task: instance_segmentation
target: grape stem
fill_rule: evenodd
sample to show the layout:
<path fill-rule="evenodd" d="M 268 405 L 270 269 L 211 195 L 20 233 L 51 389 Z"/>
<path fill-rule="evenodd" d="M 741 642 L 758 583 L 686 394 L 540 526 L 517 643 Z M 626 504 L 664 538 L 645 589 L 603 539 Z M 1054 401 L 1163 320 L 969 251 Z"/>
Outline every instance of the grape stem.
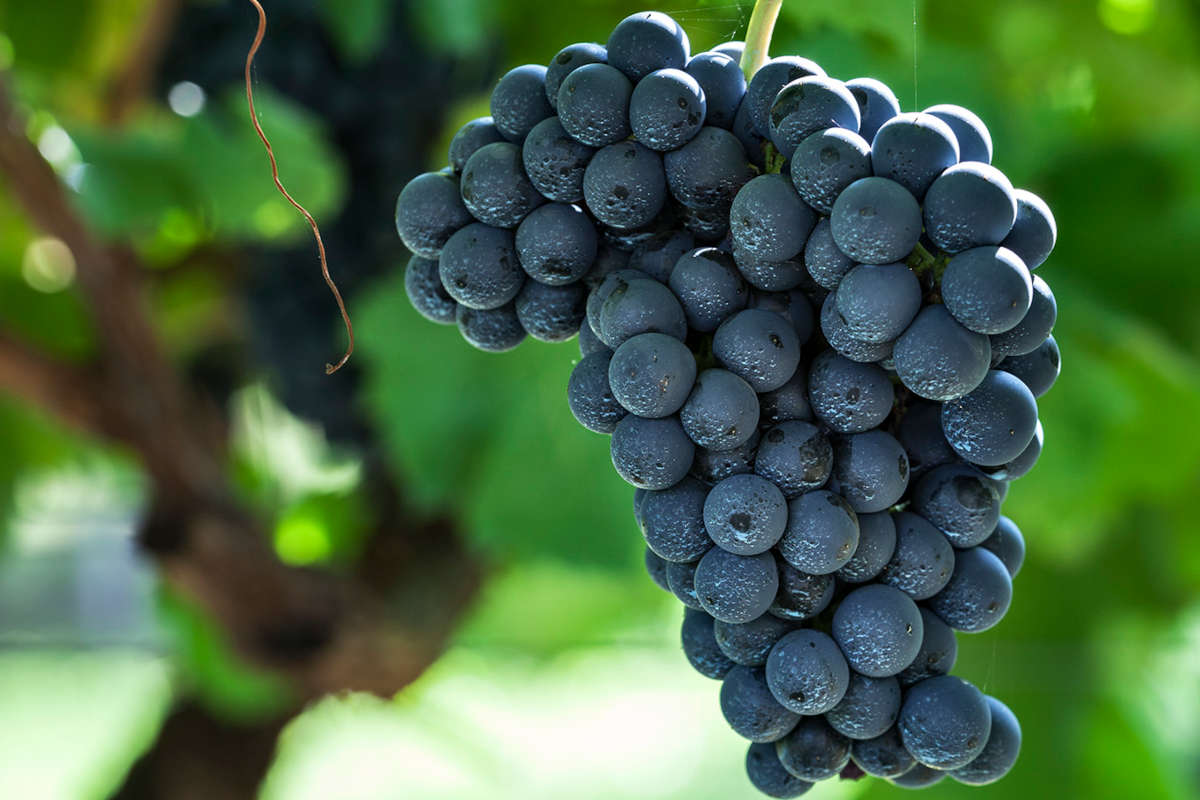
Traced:
<path fill-rule="evenodd" d="M 941 275 L 944 271 L 948 259 L 932 255 L 922 244 L 918 243 L 905 262 L 919 277 L 927 273 L 931 273 L 935 283 L 940 281 Z"/>
<path fill-rule="evenodd" d="M 757 0 L 752 11 L 747 30 L 744 49 L 740 64 L 748 82 L 767 60 L 772 33 L 782 5 L 783 0 Z"/>

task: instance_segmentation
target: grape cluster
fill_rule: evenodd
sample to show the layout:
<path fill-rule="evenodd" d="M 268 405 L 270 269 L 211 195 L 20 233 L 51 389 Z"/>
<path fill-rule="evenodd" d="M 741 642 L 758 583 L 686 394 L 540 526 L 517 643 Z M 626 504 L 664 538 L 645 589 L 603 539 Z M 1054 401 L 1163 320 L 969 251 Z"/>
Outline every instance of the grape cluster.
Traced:
<path fill-rule="evenodd" d="M 1007 706 L 950 673 L 956 658 L 955 632 L 981 633 L 1004 617 L 1025 552 L 1021 532 L 1000 510 L 1009 484 L 1032 469 L 1044 442 L 1035 399 L 1050 388 L 1059 372 L 1055 298 L 1036 270 L 1056 243 L 1055 220 L 1044 202 L 991 167 L 992 141 L 981 119 L 953 104 L 904 114 L 890 89 L 874 79 L 835 80 L 807 58 L 772 58 L 745 83 L 736 42 L 691 57 L 686 33 L 667 15 L 646 11 L 622 20 L 606 43 L 564 47 L 547 67 L 523 65 L 502 77 L 492 96 L 492 116 L 467 124 L 453 140 L 449 169 L 416 177 L 399 196 L 395 221 L 413 254 L 405 281 L 414 307 L 433 322 L 457 323 L 467 341 L 486 350 L 508 350 L 528 335 L 553 342 L 578 334 L 581 358 L 568 381 L 568 405 L 582 426 L 611 436 L 612 465 L 635 490 L 634 506 L 652 579 L 686 606 L 681 638 L 687 659 L 702 675 L 722 681 L 719 705 L 733 730 L 752 742 L 745 763 L 751 783 L 770 797 L 795 797 L 826 777 L 871 774 L 913 789 L 951 777 L 965 784 L 990 784 L 1011 770 L 1020 746 L 1020 727 Z"/>

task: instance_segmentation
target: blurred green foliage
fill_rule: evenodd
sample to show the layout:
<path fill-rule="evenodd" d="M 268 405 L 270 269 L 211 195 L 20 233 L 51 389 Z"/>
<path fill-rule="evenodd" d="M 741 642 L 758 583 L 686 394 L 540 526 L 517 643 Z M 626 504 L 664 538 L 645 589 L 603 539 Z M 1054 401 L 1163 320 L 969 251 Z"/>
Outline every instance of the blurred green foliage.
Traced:
<path fill-rule="evenodd" d="M 971 797 L 1200 797 L 1200 531 L 1194 508 L 1200 481 L 1200 96 L 1200 5 L 1182 0 L 1102 0 L 1082 3 L 852 0 L 784 3 L 772 51 L 811 56 L 837 77 L 876 76 L 892 85 L 906 109 L 950 101 L 974 108 L 992 128 L 998 167 L 1051 202 L 1061 229 L 1058 249 L 1041 271 L 1058 298 L 1064 376 L 1041 404 L 1047 448 L 1035 472 L 1014 485 L 1004 510 L 1022 526 L 1030 551 L 1005 624 L 979 637 L 960 636 L 959 673 L 1007 701 L 1025 726 L 1023 760 L 1010 778 Z M 264 796 L 283 797 L 322 763 L 356 763 L 381 713 L 401 717 L 395 746 L 411 753 L 456 751 L 464 773 L 491 776 L 485 733 L 455 726 L 446 692 L 483 707 L 497 691 L 510 700 L 508 723 L 571 732 L 570 718 L 555 728 L 540 715 L 577 713 L 568 688 L 578 675 L 568 660 L 579 651 L 614 670 L 591 694 L 638 696 L 660 719 L 681 709 L 703 744 L 687 753 L 736 772 L 742 748 L 720 724 L 714 687 L 691 675 L 682 659 L 638 667 L 638 648 L 672 649 L 676 614 L 641 572 L 641 544 L 630 514 L 632 491 L 610 470 L 606 440 L 579 428 L 566 409 L 565 384 L 578 350 L 530 342 L 502 357 L 474 352 L 455 332 L 422 321 L 405 302 L 397 241 L 395 273 L 358 297 L 354 307 L 369 406 L 384 449 L 420 509 L 451 513 L 496 569 L 452 656 L 390 707 L 355 701 L 321 708 L 290 732 Z M 237 92 L 217 94 L 192 118 L 172 114 L 160 97 L 118 130 L 103 125 L 100 99 L 148 3 L 0 0 L 0 54 L 31 114 L 31 134 L 77 192 L 79 207 L 105 236 L 130 239 L 160 275 L 152 290 L 167 341 L 181 357 L 196 349 L 234 313 L 221 280 L 176 266 L 205 247 L 278 246 L 303 240 L 305 224 L 275 194 Z M 353 464 L 275 406 L 259 386 L 239 396 L 235 474 L 246 497 L 271 520 L 280 553 L 300 563 L 353 561 L 368 514 Z M 465 56 L 499 48 L 495 75 L 520 62 L 545 63 L 568 42 L 604 39 L 614 23 L 640 6 L 604 0 L 567 5 L 546 0 L 424 0 L 408 9 L 410 22 L 438 51 Z M 0 184 L 0 321 L 31 340 L 73 359 L 91 352 L 92 334 L 73 291 L 42 292 L 29 281 L 26 263 L 34 235 Z M 352 192 L 319 118 L 262 86 L 257 101 L 288 185 L 318 217 L 333 213 Z M 175 634 L 182 681 L 220 713 L 244 715 L 272 707 L 273 691 L 237 664 L 196 614 L 174 606 L 162 619 Z M 78 460 L 92 445 L 57 429 L 37 411 L 0 402 L 0 512 L 21 475 Z M 385 0 L 324 1 L 319 12 L 346 57 L 363 60 L 383 46 Z M 694 50 L 741 35 L 751 4 L 690 0 L 662 5 L 689 29 Z M 751 797 L 739 774 L 721 780 L 697 766 L 703 781 L 645 774 L 641 797 Z M 619 744 L 620 730 L 572 755 L 645 766 Z M 454 108 L 443 144 L 462 121 L 487 112 L 485 95 Z M 864 782 L 831 793 L 900 796 L 881 782 Z M 522 687 L 535 681 L 566 693 L 552 701 Z M 924 794 L 934 800 L 966 793 L 948 782 Z M 570 781 L 537 784 L 569 797 Z M 663 688 L 676 680 L 688 689 L 683 700 Z M 441 149 L 428 154 L 429 169 L 445 161 Z"/>

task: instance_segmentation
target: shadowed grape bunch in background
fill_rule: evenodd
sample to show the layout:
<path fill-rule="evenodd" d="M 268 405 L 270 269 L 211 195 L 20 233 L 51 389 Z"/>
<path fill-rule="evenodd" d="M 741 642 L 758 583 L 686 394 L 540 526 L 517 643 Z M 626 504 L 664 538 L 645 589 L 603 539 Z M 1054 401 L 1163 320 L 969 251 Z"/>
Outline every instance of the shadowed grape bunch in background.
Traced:
<path fill-rule="evenodd" d="M 565 397 L 580 358 L 574 344 L 544 344 L 531 337 L 501 356 L 466 347 L 456 325 L 433 326 L 412 309 L 405 290 L 406 251 L 392 226 L 397 191 L 415 174 L 444 168 L 456 130 L 491 111 L 489 97 L 511 64 L 547 66 L 566 42 L 606 44 L 615 24 L 645 5 L 603 1 L 570 10 L 548 2 L 268 2 L 268 35 L 255 72 L 256 103 L 288 187 L 320 220 L 334 276 L 348 295 L 359 346 L 348 370 L 326 379 L 321 370 L 345 341 L 303 220 L 274 194 L 264 154 L 247 120 L 241 70 L 256 18 L 250 4 L 159 0 L 34 4 L 0 0 L 0 68 L 35 158 L 50 164 L 80 221 L 135 274 L 165 361 L 227 421 L 231 494 L 258 524 L 239 534 L 254 557 L 239 583 L 254 585 L 270 574 L 259 548 L 292 568 L 364 588 L 406 638 L 425 620 L 433 666 L 392 701 L 361 693 L 315 701 L 354 672 L 318 685 L 303 664 L 327 663 L 312 625 L 245 627 L 271 606 L 236 609 L 178 593 L 180 568 L 216 587 L 190 551 L 146 550 L 130 538 L 152 494 L 142 449 L 91 431 L 69 399 L 91 391 L 55 392 L 26 356 L 87 370 L 111 338 L 92 312 L 94 255 L 54 218 L 28 214 L 29 175 L 0 158 L 0 407 L 3 528 L 0 566 L 0 726 L 20 733 L 0 758 L 0 784 L 25 797 L 162 796 L 329 797 L 749 798 L 744 743 L 719 713 L 717 685 L 681 661 L 678 601 L 646 579 L 644 543 L 603 439 L 577 424 Z M 1060 235 L 1052 256 L 1032 273 L 1054 287 L 1065 376 L 1038 400 L 1047 445 L 1034 470 L 1010 486 L 1003 513 L 1020 524 L 1028 550 L 1003 624 L 959 639 L 954 670 L 1021 718 L 1021 758 L 1001 782 L 971 789 L 946 778 L 921 796 L 1195 796 L 1200 714 L 1200 561 L 1192 506 L 1200 465 L 1200 400 L 1197 254 L 1200 10 L 1159 0 L 1103 0 L 1086 4 L 923 2 L 912 4 L 788 2 L 784 3 L 769 55 L 800 54 L 834 77 L 874 76 L 892 89 L 904 111 L 954 103 L 985 119 L 1006 178 L 1050 202 Z M 752 3 L 666 3 L 662 8 L 687 30 L 692 55 L 745 39 Z M 669 181 L 663 190 L 679 252 L 598 235 L 600 254 L 638 247 L 664 271 L 684 252 L 679 238 L 714 247 L 713 217 L 678 201 Z M 746 312 L 751 295 L 780 269 L 749 270 L 737 252 L 691 269 L 748 285 Z M 808 797 L 898 796 L 905 791 L 875 779 L 821 781 Z M 921 308 L 938 306 L 928 287 L 949 258 L 903 265 L 921 278 Z M 719 328 L 721 308 L 708 320 L 685 314 L 687 350 Z M 753 185 L 795 190 L 794 174 L 772 175 L 766 155 Z M 731 371 L 712 348 L 698 347 L 697 373 Z M 813 305 L 813 337 L 799 350 L 807 367 L 819 352 L 821 310 Z M 173 443 L 175 420 L 153 418 L 144 428 Z M 705 128 L 720 115 L 706 84 Z"/>

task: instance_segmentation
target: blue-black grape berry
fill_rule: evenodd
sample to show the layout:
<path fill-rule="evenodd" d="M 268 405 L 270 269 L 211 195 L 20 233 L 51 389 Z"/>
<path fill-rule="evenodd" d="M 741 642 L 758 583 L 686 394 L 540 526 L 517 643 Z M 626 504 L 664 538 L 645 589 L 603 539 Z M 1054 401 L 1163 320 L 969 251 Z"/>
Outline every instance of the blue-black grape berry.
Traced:
<path fill-rule="evenodd" d="M 893 727 L 883 734 L 872 739 L 853 742 L 851 756 L 854 763 L 868 775 L 884 778 L 895 778 L 911 770 L 916 762 L 904 747 L 897 729 Z"/>
<path fill-rule="evenodd" d="M 565 47 L 557 53 L 548 66 L 544 78 L 546 96 L 552 108 L 557 108 L 558 91 L 565 77 L 579 67 L 595 63 L 607 63 L 607 52 L 604 46 L 593 43 L 577 43 Z"/>
<path fill-rule="evenodd" d="M 534 127 L 526 137 L 522 146 L 522 162 L 529 180 L 538 191 L 549 200 L 564 203 L 578 203 L 584 199 L 583 182 L 586 168 L 595 152 L 594 148 L 579 142 L 567 133 L 558 117 L 549 117 Z"/>
<path fill-rule="evenodd" d="M 714 545 L 704 526 L 703 509 L 708 490 L 694 478 L 686 477 L 667 489 L 645 492 L 640 505 L 639 522 L 647 546 L 660 557 L 670 562 L 686 563 L 697 561 Z"/>
<path fill-rule="evenodd" d="M 630 15 L 620 22 L 610 35 L 607 44 L 608 62 L 623 72 L 633 81 L 639 81 L 656 70 L 671 68 L 681 69 L 686 65 L 690 52 L 690 44 L 687 34 L 679 24 L 666 14 L 650 11 Z"/>
<path fill-rule="evenodd" d="M 452 139 L 448 149 L 448 161 L 452 170 L 457 174 L 461 174 L 466 162 L 474 152 L 485 145 L 505 140 L 495 125 L 491 117 L 482 117 L 470 121 L 463 125 Z"/>
<path fill-rule="evenodd" d="M 736 665 L 726 675 L 720 691 L 720 707 L 727 722 L 737 734 L 753 742 L 765 743 L 778 741 L 794 728 L 801 717 L 778 703 L 768 688 L 763 668 Z"/>
<path fill-rule="evenodd" d="M 670 273 L 669 286 L 681 303 L 690 328 L 695 331 L 707 332 L 716 330 L 723 320 L 746 306 L 749 298 L 749 291 L 731 256 L 715 247 L 694 249 L 680 256 Z"/>
<path fill-rule="evenodd" d="M 836 731 L 820 716 L 804 716 L 788 735 L 776 741 L 776 751 L 781 763 L 787 771 L 803 780 L 820 781 L 836 776 L 849 763 L 851 740 Z"/>
<path fill-rule="evenodd" d="M 395 212 L 395 224 L 402 241 L 411 252 L 424 258 L 437 259 L 443 247 L 452 234 L 473 221 L 461 198 L 459 182 L 454 176 L 441 173 L 425 173 L 412 179 L 404 188 L 398 197 Z"/>
<path fill-rule="evenodd" d="M 439 260 L 439 272 L 442 284 L 448 294 L 464 307 L 479 310 L 495 309 L 507 304 L 517 296 L 525 282 L 525 274 L 522 270 L 514 245 L 514 237 L 510 231 L 480 223 L 472 223 L 456 232 L 445 244 Z"/>
<path fill-rule="evenodd" d="M 901 689 L 896 677 L 874 678 L 851 672 L 847 689 L 841 701 L 824 715 L 826 720 L 834 730 L 853 740 L 869 740 L 886 733 L 897 720 L 901 703 Z"/>
<path fill-rule="evenodd" d="M 693 444 L 676 418 L 650 419 L 630 414 L 622 418 L 615 427 L 611 442 L 611 456 L 614 467 L 624 480 L 636 487 L 653 490 L 668 488 L 684 478 L 690 468 L 694 451 Z"/>
<path fill-rule="evenodd" d="M 515 300 L 515 310 L 523 328 L 532 338 L 546 342 L 564 342 L 576 335 L 580 326 L 585 320 L 586 289 L 577 283 L 567 285 L 551 286 L 535 281 L 527 281 Z"/>
<path fill-rule="evenodd" d="M 861 122 L 859 106 L 848 88 L 840 81 L 824 76 L 809 76 L 790 82 L 780 90 L 771 106 L 769 121 L 769 135 L 780 152 L 790 158 L 798 145 L 811 135 L 828 128 L 841 128 L 857 133 Z"/>
<path fill-rule="evenodd" d="M 967 765 L 984 751 L 991 729 L 991 712 L 985 696 L 974 686 L 959 678 L 947 675 L 929 678 L 914 685 L 907 690 L 897 726 L 905 747 L 920 764 L 939 770 L 953 770 Z"/>
<path fill-rule="evenodd" d="M 640 80 L 632 93 L 629 112 L 632 131 L 637 140 L 653 150 L 667 151 L 679 148 L 694 136 L 705 123 L 707 106 L 704 91 L 694 77 L 681 69 L 669 68 L 655 71 Z"/>
<path fill-rule="evenodd" d="M 736 664 L 722 653 L 714 637 L 714 619 L 705 612 L 685 607 L 684 619 L 681 628 L 681 642 L 685 656 L 694 669 L 702 675 L 712 679 L 721 680 Z"/>
<path fill-rule="evenodd" d="M 919 651 L 923 635 L 923 622 L 917 605 L 907 594 L 889 585 L 870 584 L 854 590 L 843 599 L 833 616 L 832 634 L 854 672 L 871 677 L 880 678 L 896 675 L 911 664 Z"/>
<path fill-rule="evenodd" d="M 657 418 L 670 416 L 680 409 L 689 396 L 696 377 L 696 361 L 690 350 L 678 339 L 659 333 L 644 333 L 629 338 L 615 350 L 609 368 L 609 382 L 614 396 L 629 412 L 640 416 Z"/>
<path fill-rule="evenodd" d="M 850 683 L 850 673 L 846 661 L 837 645 L 828 635 L 815 630 L 796 630 L 782 637 L 775 645 L 768 656 L 765 669 L 767 684 L 775 698 L 789 710 L 806 715 L 816 715 L 828 712 L 842 700 Z"/>
<path fill-rule="evenodd" d="M 737 623 L 750 622 L 766 613 L 775 597 L 778 587 L 778 573 L 775 560 L 770 551 L 751 556 L 736 555 L 715 546 L 700 559 L 695 576 L 695 590 L 702 607 L 715 618 L 724 622 Z"/>
<path fill-rule="evenodd" d="M 921 210 L 911 190 L 902 184 L 877 174 L 877 176 L 862 178 L 852 183 L 839 194 L 833 205 L 830 220 L 833 239 L 839 249 L 854 261 L 871 264 L 886 264 L 904 260 L 918 243 L 922 229 Z"/>
<path fill-rule="evenodd" d="M 833 449 L 828 437 L 818 426 L 802 421 L 788 421 L 780 424 L 763 434 L 754 464 L 755 472 L 775 483 L 789 500 L 803 493 L 823 486 L 831 474 L 833 463 Z"/>
<path fill-rule="evenodd" d="M 923 606 L 920 610 L 923 623 L 923 636 L 920 648 L 912 663 L 897 676 L 901 686 L 906 687 L 930 677 L 948 674 L 954 666 L 957 656 L 957 641 L 953 629 L 942 620 L 938 615 Z"/>
<path fill-rule="evenodd" d="M 716 451 L 730 450 L 743 444 L 756 432 L 759 416 L 758 400 L 753 388 L 744 380 L 731 372 L 720 369 L 709 369 L 700 373 L 691 394 L 680 411 L 680 419 L 687 435 L 697 446 Z"/>
<path fill-rule="evenodd" d="M 1035 270 L 1043 263 L 1055 246 L 1057 235 L 1057 227 L 1053 214 L 1048 206 L 1040 197 L 1024 189 L 1015 189 L 1015 196 L 1017 203 L 1017 216 L 1011 231 L 1000 244 L 1015 252 L 1030 270 Z"/>
<path fill-rule="evenodd" d="M 959 145 L 951 127 L 939 117 L 926 113 L 902 113 L 892 118 L 881 126 L 872 143 L 872 159 L 874 175 L 898 182 L 916 199 L 921 200 L 932 183 L 943 171 L 960 161 Z"/>
<path fill-rule="evenodd" d="M 994 697 L 987 696 L 991 719 L 991 727 L 984 750 L 965 766 L 952 770 L 949 774 L 956 780 L 967 785 L 984 785 L 993 783 L 1008 773 L 1016 762 L 1021 746 L 1021 730 L 1017 718 L 1007 706 Z"/>
<path fill-rule="evenodd" d="M 799 570 L 815 574 L 833 573 L 849 561 L 858 545 L 859 529 L 856 513 L 842 496 L 827 490 L 818 489 L 805 493 L 790 501 L 788 523 L 779 545 L 779 551 L 784 560 Z"/>
<path fill-rule="evenodd" d="M 454 324 L 456 315 L 457 303 L 446 291 L 440 280 L 438 260 L 412 255 L 405 270 L 405 284 L 406 294 L 414 309 L 428 320 L 440 324 Z"/>
<path fill-rule="evenodd" d="M 493 91 L 490 99 L 491 113 L 495 126 L 506 139 L 520 144 L 537 123 L 555 114 L 546 96 L 545 80 L 547 67 L 539 65 L 524 65 L 512 69 L 502 77 Z"/>
<path fill-rule="evenodd" d="M 791 163 L 791 178 L 796 189 L 808 205 L 825 214 L 831 213 L 833 205 L 840 193 L 856 180 L 871 176 L 870 145 L 862 136 L 845 128 L 833 127 L 817 131 L 800 142 L 794 150 Z"/>
<path fill-rule="evenodd" d="M 713 541 L 724 550 L 740 555 L 755 555 L 766 551 L 775 545 L 783 534 L 787 522 L 788 510 L 787 501 L 777 486 L 763 477 L 753 474 L 739 474 L 728 477 L 713 487 L 704 503 L 703 515 L 705 527 Z"/>
<path fill-rule="evenodd" d="M 753 743 L 747 751 L 746 762 L 746 772 L 751 783 L 760 793 L 773 798 L 796 798 L 807 792 L 814 784 L 796 777 L 787 771 L 780 762 L 773 743 Z"/>
<path fill-rule="evenodd" d="M 685 71 L 696 80 L 703 92 L 706 104 L 706 124 L 728 129 L 732 128 L 736 114 L 746 91 L 745 76 L 738 63 L 739 59 L 722 52 L 711 51 L 696 55 L 688 62 Z"/>
<path fill-rule="evenodd" d="M 816 215 L 804 202 L 789 181 L 781 175 L 768 174 L 759 176 L 748 182 L 738 191 L 730 211 L 730 226 L 735 246 L 756 259 L 767 261 L 785 261 L 800 254 L 816 221 Z"/>
<path fill-rule="evenodd" d="M 714 356 L 726 369 L 744 379 L 756 391 L 769 391 L 779 388 L 791 378 L 800 362 L 800 343 L 794 327 L 780 315 L 760 309 L 746 309 L 731 316 L 717 328 L 712 345 Z"/>
<path fill-rule="evenodd" d="M 880 81 L 872 78 L 857 78 L 846 82 L 846 86 L 855 98 L 859 106 L 861 120 L 859 133 L 867 142 L 871 142 L 882 125 L 900 113 L 900 104 L 892 90 Z"/>
<path fill-rule="evenodd" d="M 748 666 L 763 666 L 774 645 L 786 634 L 794 629 L 794 624 L 770 614 L 766 614 L 754 620 L 744 623 L 729 623 L 717 621 L 714 626 L 714 636 L 720 651 L 736 663 Z"/>
<path fill-rule="evenodd" d="M 894 515 L 897 536 L 895 551 L 878 578 L 881 583 L 900 589 L 915 600 L 923 600 L 933 596 L 944 587 L 950 579 L 954 566 L 954 549 L 947 538 L 925 518 L 909 512 L 901 512 Z"/>
<path fill-rule="evenodd" d="M 1012 599 L 1012 580 L 1003 563 L 993 552 L 981 547 L 974 547 L 956 553 L 954 570 L 948 583 L 940 592 L 928 601 L 929 607 L 953 629 L 969 633 L 978 633 L 998 624 L 1007 611 Z"/>
<path fill-rule="evenodd" d="M 597 433 L 612 434 L 617 424 L 627 413 L 614 397 L 609 386 L 608 372 L 612 351 L 604 349 L 585 356 L 573 369 L 568 384 L 567 396 L 570 409 L 577 421 L 587 429 Z"/>
<path fill-rule="evenodd" d="M 955 139 L 959 146 L 960 160 L 964 162 L 979 162 L 985 164 L 991 164 L 993 152 L 993 143 L 989 132 L 982 120 L 968 109 L 952 104 L 939 104 L 926 109 L 924 113 L 936 116 L 948 125 L 955 135 Z"/>
<path fill-rule="evenodd" d="M 561 81 L 556 102 L 559 119 L 566 132 L 583 145 L 599 148 L 616 143 L 628 137 L 631 131 L 628 118 L 633 86 L 625 75 L 609 64 L 591 63 L 573 70 Z"/>

